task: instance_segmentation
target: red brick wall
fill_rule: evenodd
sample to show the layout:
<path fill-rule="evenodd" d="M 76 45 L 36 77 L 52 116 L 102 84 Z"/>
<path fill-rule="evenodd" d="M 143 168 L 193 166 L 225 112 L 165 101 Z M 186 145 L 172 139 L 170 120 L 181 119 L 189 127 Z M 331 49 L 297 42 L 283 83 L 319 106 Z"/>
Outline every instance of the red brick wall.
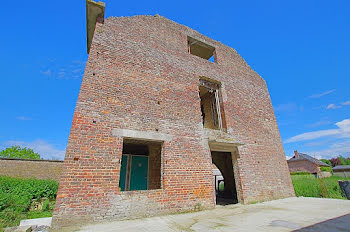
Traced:
<path fill-rule="evenodd" d="M 289 171 L 292 172 L 305 172 L 316 173 L 317 171 L 317 167 L 319 166 L 315 166 L 315 164 L 309 161 L 305 160 L 298 160 L 296 161 L 288 161 Z"/>
<path fill-rule="evenodd" d="M 133 17 L 112 17 L 105 20 L 104 24 L 97 24 L 74 116 L 65 158 L 64 169 L 59 189 L 53 221 L 54 226 L 78 222 L 130 218 L 148 216 L 215 207 L 215 199 L 211 156 L 201 117 L 199 90 L 199 78 L 203 76 L 222 82 L 222 96 L 228 133 L 244 144 L 238 148 L 239 157 L 234 167 L 242 203 L 294 196 L 294 192 L 287 166 L 276 120 L 265 81 L 240 57 L 236 51 L 189 28 L 159 16 L 135 16 Z M 164 142 L 161 161 L 162 177 L 162 189 L 146 191 L 120 192 L 118 186 L 122 145 L 122 138 L 112 136 L 112 128 L 157 132 L 172 135 L 173 140 Z M 187 53 L 187 35 L 196 38 L 215 47 L 216 51 L 217 64 Z"/>
<path fill-rule="evenodd" d="M 16 177 L 27 178 L 46 179 L 50 179 L 54 180 L 59 181 L 62 170 L 63 161 L 34 160 L 14 159 L 0 158 L 0 176 L 5 176 Z"/>

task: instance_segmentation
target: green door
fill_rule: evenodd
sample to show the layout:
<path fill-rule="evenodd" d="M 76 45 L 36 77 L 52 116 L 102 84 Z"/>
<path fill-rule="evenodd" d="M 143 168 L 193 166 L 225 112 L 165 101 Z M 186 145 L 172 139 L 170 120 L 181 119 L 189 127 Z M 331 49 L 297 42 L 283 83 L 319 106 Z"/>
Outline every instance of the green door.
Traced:
<path fill-rule="evenodd" d="M 126 186 L 126 182 L 127 168 L 128 156 L 126 155 L 122 155 L 121 167 L 120 172 L 120 177 L 119 186 L 121 189 L 121 191 L 125 191 Z"/>
<path fill-rule="evenodd" d="M 131 161 L 130 181 L 130 189 L 128 190 L 147 190 L 148 184 L 148 156 L 142 156 L 134 155 L 131 157 L 132 163 Z"/>

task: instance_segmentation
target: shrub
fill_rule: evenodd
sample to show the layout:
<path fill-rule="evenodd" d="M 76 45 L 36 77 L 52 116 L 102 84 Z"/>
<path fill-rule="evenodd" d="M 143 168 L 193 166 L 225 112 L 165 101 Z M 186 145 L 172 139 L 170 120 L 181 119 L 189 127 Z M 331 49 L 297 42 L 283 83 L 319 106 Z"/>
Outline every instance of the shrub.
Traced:
<path fill-rule="evenodd" d="M 332 168 L 331 167 L 327 167 L 324 166 L 320 167 L 320 169 L 321 171 L 332 172 Z"/>
<path fill-rule="evenodd" d="M 291 172 L 290 175 L 314 175 L 312 173 L 308 172 Z"/>
<path fill-rule="evenodd" d="M 25 179 L 9 177 L 0 176 L 0 228 L 3 226 L 11 226 L 16 225 L 23 215 L 28 212 L 30 206 L 33 199 L 48 198 L 43 203 L 43 210 L 51 210 L 50 202 L 49 199 L 55 199 L 57 194 L 58 184 L 56 181 L 50 180 Z"/>

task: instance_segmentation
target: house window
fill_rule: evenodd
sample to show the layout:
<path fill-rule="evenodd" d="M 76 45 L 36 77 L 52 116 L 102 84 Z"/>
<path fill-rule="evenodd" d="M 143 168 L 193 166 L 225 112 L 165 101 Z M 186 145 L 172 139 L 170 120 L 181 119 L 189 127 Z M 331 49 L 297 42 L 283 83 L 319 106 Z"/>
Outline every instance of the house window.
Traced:
<path fill-rule="evenodd" d="M 211 81 L 206 79 L 200 79 L 199 94 L 201 102 L 201 106 L 202 120 L 204 127 L 207 128 L 221 130 L 223 129 L 223 121 L 222 119 L 223 115 L 221 103 L 220 98 L 220 83 Z"/>
<path fill-rule="evenodd" d="M 210 61 L 215 63 L 216 62 L 215 57 L 215 48 L 212 46 L 204 43 L 191 37 L 188 37 L 188 52 L 193 55 L 195 55 L 202 58 Z"/>
<path fill-rule="evenodd" d="M 123 191 L 148 190 L 153 189 L 161 189 L 161 151 L 162 143 L 158 142 L 142 141 L 140 140 L 124 139 L 123 143 L 123 147 L 121 163 L 120 174 L 119 186 L 122 192 Z"/>

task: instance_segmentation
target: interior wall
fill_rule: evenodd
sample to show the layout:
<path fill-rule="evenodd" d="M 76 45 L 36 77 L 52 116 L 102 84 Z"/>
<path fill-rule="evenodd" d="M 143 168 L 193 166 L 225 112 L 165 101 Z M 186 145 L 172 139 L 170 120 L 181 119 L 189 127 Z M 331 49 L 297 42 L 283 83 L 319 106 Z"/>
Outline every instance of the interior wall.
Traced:
<path fill-rule="evenodd" d="M 161 187 L 161 144 L 150 144 L 148 145 L 149 149 L 149 172 L 148 189 L 160 189 Z"/>

